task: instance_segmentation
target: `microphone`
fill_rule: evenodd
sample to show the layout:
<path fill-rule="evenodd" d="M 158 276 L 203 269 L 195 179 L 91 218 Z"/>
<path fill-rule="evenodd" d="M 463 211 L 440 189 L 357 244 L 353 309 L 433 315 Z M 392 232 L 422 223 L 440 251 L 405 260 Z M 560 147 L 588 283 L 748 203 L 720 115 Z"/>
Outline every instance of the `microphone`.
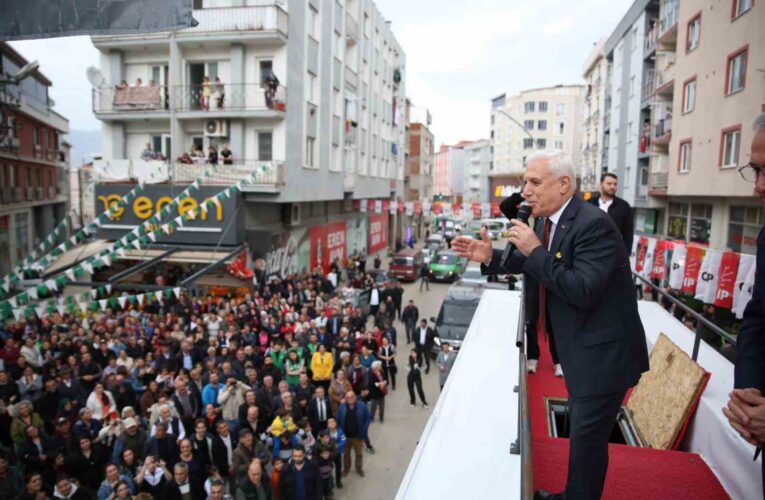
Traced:
<path fill-rule="evenodd" d="M 513 200 L 507 197 L 500 205 L 500 209 L 505 216 L 509 219 L 511 218 L 511 214 L 516 216 L 514 218 L 519 220 L 524 223 L 527 223 L 532 211 L 531 206 L 523 202 L 516 209 L 516 205 Z M 508 260 L 514 251 L 515 247 L 512 243 L 508 242 L 505 249 L 504 249 L 500 263 L 500 268 L 504 269 Z M 517 210 L 517 215 L 512 213 Z"/>

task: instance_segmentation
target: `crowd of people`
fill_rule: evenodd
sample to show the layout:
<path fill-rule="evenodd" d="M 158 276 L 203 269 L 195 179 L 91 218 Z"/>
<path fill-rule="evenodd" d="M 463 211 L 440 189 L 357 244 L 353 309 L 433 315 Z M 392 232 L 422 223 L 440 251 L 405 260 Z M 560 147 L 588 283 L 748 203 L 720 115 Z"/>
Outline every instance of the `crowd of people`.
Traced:
<path fill-rule="evenodd" d="M 50 318 L 5 323 L 0 330 L 0 498 L 36 499 L 41 498 L 170 498 L 305 499 L 331 498 L 352 470 L 364 478 L 364 454 L 375 452 L 368 430 L 373 421 L 385 422 L 385 398 L 396 386 L 398 338 L 393 319 L 400 316 L 407 324 L 407 339 L 416 342 L 405 363 L 413 406 L 415 386 L 423 405 L 427 405 L 420 372 L 430 368 L 425 349 L 417 343 L 418 329 L 411 325 L 415 307 L 411 301 L 402 314 L 402 288 L 394 283 L 378 288 L 370 274 L 351 273 L 352 280 L 378 301 L 368 312 L 349 300 L 337 278 L 342 272 L 335 264 L 327 275 L 319 271 L 265 281 L 249 294 L 236 298 L 186 295 L 146 305 L 74 315 L 54 313 Z"/>
<path fill-rule="evenodd" d="M 207 154 L 203 148 L 192 143 L 191 147 L 189 152 L 185 152 L 176 160 L 180 163 L 185 164 L 195 164 L 216 165 L 220 164 L 227 165 L 232 165 L 234 161 L 233 154 L 228 143 L 224 144 L 220 151 L 212 144 L 208 148 Z M 151 147 L 147 144 L 147 150 Z"/>

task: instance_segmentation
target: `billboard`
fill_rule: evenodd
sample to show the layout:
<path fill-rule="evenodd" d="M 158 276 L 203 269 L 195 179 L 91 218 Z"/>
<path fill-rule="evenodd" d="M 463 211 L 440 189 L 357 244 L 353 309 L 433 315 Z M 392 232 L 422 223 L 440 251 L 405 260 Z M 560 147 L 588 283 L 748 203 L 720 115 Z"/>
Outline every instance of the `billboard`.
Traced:
<path fill-rule="evenodd" d="M 330 264 L 338 259 L 342 267 L 346 259 L 346 224 L 344 221 L 331 224 L 311 227 L 309 231 L 310 237 L 310 269 L 321 266 L 324 273 L 328 272 Z"/>
<path fill-rule="evenodd" d="M 169 235 L 163 235 L 157 238 L 157 243 L 176 244 L 217 245 L 233 246 L 243 242 L 243 225 L 244 213 L 239 217 L 238 210 L 241 199 L 236 193 L 230 197 L 221 199 L 215 208 L 207 211 L 192 221 L 188 221 Z M 117 240 L 159 212 L 184 190 L 187 186 L 161 185 L 145 185 L 143 191 L 128 205 L 118 210 L 109 222 L 99 228 L 98 237 L 109 240 Z M 95 190 L 96 214 L 106 210 L 134 188 L 134 184 L 97 184 Z M 162 222 L 166 223 L 179 215 L 197 207 L 207 199 L 212 197 L 221 191 L 222 187 L 202 186 L 180 200 L 171 213 L 163 218 Z"/>
<path fill-rule="evenodd" d="M 388 244 L 388 214 L 384 214 L 380 215 L 373 215 L 369 217 L 368 255 L 371 255 L 386 248 Z"/>

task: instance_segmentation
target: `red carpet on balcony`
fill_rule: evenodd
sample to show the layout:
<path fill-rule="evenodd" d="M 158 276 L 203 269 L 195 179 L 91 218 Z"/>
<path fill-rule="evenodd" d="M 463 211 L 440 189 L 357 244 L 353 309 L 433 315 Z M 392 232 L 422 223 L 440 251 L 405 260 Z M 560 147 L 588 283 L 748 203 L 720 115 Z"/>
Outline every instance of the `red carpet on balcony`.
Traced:
<path fill-rule="evenodd" d="M 698 454 L 684 452 L 646 449 L 615 444 L 609 446 L 609 468 L 603 498 L 607 500 L 638 498 L 642 500 L 674 498 L 721 499 L 729 497 L 708 466 Z M 544 404 L 544 397 L 568 397 L 563 379 L 555 377 L 547 341 L 540 336 L 540 358 L 537 373 L 529 375 L 529 394 L 532 440 L 532 455 L 535 490 L 542 489 L 558 493 L 565 488 L 569 440 L 549 437 Z"/>

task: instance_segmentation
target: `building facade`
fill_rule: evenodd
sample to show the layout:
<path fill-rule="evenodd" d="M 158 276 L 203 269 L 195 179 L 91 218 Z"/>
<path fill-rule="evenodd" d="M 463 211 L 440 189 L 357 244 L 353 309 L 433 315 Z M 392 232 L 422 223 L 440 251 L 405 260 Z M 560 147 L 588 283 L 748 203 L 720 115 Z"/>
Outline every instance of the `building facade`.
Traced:
<path fill-rule="evenodd" d="M 554 149 L 560 150 L 571 156 L 577 168 L 582 164 L 582 153 L 581 149 L 583 125 L 583 103 L 586 88 L 582 85 L 558 85 L 551 87 L 527 90 L 511 96 L 502 95 L 492 100 L 491 123 L 491 171 L 501 174 L 523 175 L 526 157 L 537 150 Z"/>
<path fill-rule="evenodd" d="M 442 144 L 434 156 L 433 187 L 434 196 L 448 197 L 452 196 L 449 167 L 450 164 L 451 150 L 450 146 L 444 145 Z"/>
<path fill-rule="evenodd" d="M 102 151 L 104 163 L 139 165 L 150 147 L 152 156 L 167 162 L 171 183 L 189 182 L 210 167 L 202 162 L 190 164 L 178 163 L 193 148 L 209 155 L 211 146 L 220 153 L 226 144 L 234 157 L 231 165 L 219 168 L 213 179 L 222 183 L 257 172 L 256 182 L 243 189 L 243 216 L 247 234 L 274 234 L 273 241 L 289 240 L 288 234 L 316 225 L 341 223 L 368 225 L 367 202 L 377 216 L 384 215 L 379 202 L 385 201 L 387 206 L 403 197 L 405 158 L 405 56 L 388 23 L 371 0 L 348 0 L 343 3 L 314 0 L 263 0 L 244 7 L 225 0 L 202 0 L 195 2 L 194 18 L 200 22 L 196 28 L 148 36 L 112 36 L 91 38 L 101 53 L 101 68 L 105 83 L 94 90 L 94 112 L 102 122 Z M 396 211 L 386 223 L 386 243 L 400 237 Z M 261 245 L 265 253 L 271 246 Z"/>
<path fill-rule="evenodd" d="M 605 40 L 600 40 L 593 48 L 585 63 L 583 76 L 586 84 L 586 91 L 584 101 L 584 110 L 582 140 L 582 160 L 579 174 L 582 191 L 597 191 L 600 176 L 604 169 L 603 164 L 608 150 L 602 142 L 604 125 L 606 114 L 606 89 L 609 83 L 609 62 L 604 53 Z"/>
<path fill-rule="evenodd" d="M 478 203 L 489 203 L 489 179 L 491 156 L 490 144 L 488 140 L 483 139 L 464 146 L 467 164 L 464 170 L 463 189 L 463 203 L 467 204 Z"/>
<path fill-rule="evenodd" d="M 48 235 L 67 215 L 68 193 L 68 157 L 62 136 L 69 131 L 68 120 L 54 111 L 49 92 L 52 83 L 38 70 L 15 84 L 5 82 L 0 101 L 1 106 L 0 142 L 0 274 L 6 274 L 30 253 L 36 244 Z M 8 44 L 0 42 L 0 73 L 13 77 L 29 62 Z"/>

